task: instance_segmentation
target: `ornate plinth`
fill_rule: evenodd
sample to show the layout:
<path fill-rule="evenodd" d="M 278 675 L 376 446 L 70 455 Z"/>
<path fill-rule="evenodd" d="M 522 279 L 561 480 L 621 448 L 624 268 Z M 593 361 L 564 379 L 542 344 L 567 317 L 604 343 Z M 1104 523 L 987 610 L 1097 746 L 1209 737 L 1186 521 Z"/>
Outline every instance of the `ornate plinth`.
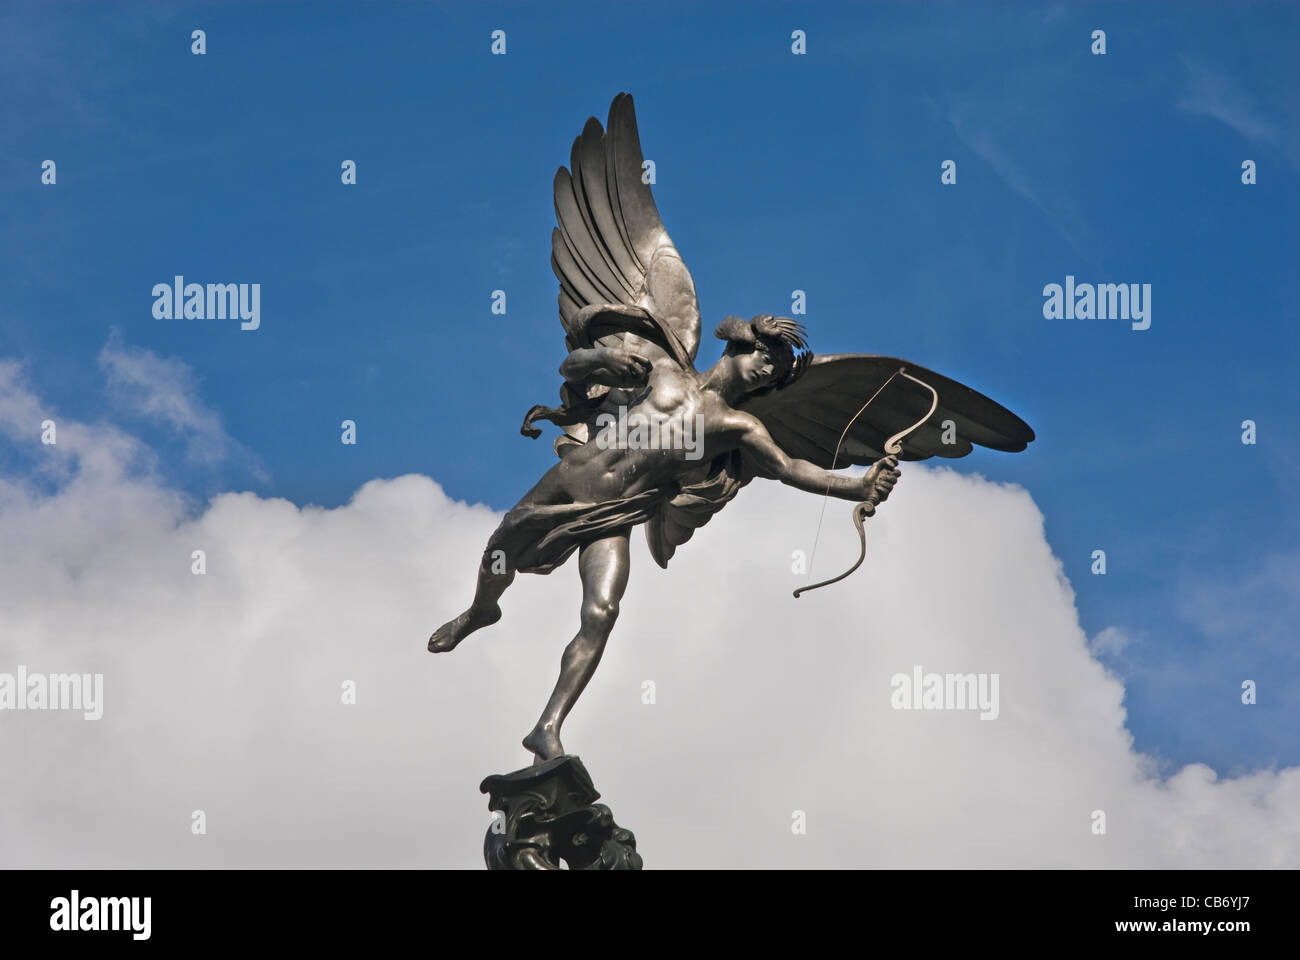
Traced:
<path fill-rule="evenodd" d="M 489 809 L 503 814 L 487 831 L 484 847 L 485 862 L 490 870 L 535 869 L 561 869 L 561 863 L 571 869 L 642 869 L 642 859 L 636 851 L 634 835 L 616 824 L 608 806 L 595 802 L 600 796 L 579 757 L 567 755 L 507 774 L 489 776 L 480 785 L 481 792 L 489 794 Z"/>

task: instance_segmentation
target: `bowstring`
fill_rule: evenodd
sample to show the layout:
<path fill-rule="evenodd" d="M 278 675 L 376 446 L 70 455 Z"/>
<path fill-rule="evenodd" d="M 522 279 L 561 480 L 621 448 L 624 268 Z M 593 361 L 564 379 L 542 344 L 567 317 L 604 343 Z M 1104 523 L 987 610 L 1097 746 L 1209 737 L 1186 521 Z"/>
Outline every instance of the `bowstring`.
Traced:
<path fill-rule="evenodd" d="M 834 453 L 830 470 L 836 469 L 838 455 L 844 439 L 854 422 L 887 385 L 902 372 L 904 368 L 900 367 L 880 386 L 847 423 L 839 439 Z M 808 575 L 809 583 L 812 578 L 812 571 L 829 494 L 830 489 L 833 484 L 833 477 L 828 481 L 822 504 L 813 545 L 809 558 Z"/>

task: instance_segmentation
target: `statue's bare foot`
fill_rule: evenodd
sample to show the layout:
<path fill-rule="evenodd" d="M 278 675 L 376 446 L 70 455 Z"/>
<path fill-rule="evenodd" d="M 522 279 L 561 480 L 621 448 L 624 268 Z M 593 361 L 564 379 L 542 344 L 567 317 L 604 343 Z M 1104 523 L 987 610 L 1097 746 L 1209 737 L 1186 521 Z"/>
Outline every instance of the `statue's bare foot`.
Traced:
<path fill-rule="evenodd" d="M 495 623 L 501 619 L 502 614 L 499 606 L 494 604 L 492 607 L 482 610 L 471 608 L 452 620 L 447 622 L 431 635 L 428 645 L 429 652 L 446 652 L 452 650 L 464 639 L 476 630 Z"/>
<path fill-rule="evenodd" d="M 564 750 L 556 732 L 547 726 L 539 725 L 522 742 L 524 747 L 535 754 L 535 765 L 555 758 L 564 755 Z"/>

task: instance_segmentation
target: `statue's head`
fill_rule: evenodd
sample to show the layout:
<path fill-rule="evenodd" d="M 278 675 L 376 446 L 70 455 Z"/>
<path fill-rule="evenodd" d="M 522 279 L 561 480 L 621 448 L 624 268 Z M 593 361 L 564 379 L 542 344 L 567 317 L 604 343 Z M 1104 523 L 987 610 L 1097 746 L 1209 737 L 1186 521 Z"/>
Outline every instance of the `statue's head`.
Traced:
<path fill-rule="evenodd" d="M 725 365 L 728 378 L 737 384 L 745 396 L 755 396 L 786 387 L 798 378 L 813 356 L 808 350 L 803 326 L 793 319 L 768 315 L 758 315 L 748 322 L 736 316 L 727 316 L 715 330 L 715 336 L 728 343 L 718 365 Z"/>

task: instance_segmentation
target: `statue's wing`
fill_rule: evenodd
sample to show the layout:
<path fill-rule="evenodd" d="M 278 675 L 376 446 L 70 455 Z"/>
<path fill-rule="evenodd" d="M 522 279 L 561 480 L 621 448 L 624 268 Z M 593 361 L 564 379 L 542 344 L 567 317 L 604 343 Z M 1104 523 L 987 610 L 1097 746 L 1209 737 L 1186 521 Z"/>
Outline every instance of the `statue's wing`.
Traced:
<path fill-rule="evenodd" d="M 761 419 L 774 441 L 790 455 L 830 469 L 869 464 L 883 457 L 887 438 L 916 424 L 929 411 L 933 398 L 927 390 L 903 377 L 892 377 L 900 368 L 935 388 L 939 398 L 937 407 L 922 425 L 903 439 L 900 459 L 914 461 L 936 456 L 952 458 L 965 456 L 977 445 L 1010 452 L 1023 450 L 1035 438 L 1032 429 L 1015 414 L 969 387 L 907 361 L 874 355 L 845 354 L 814 357 L 800 376 L 788 387 L 749 399 L 739 408 Z M 756 474 L 753 464 L 737 451 L 713 463 L 709 477 L 665 502 L 645 526 L 652 556 L 661 566 L 748 483 Z"/>
<path fill-rule="evenodd" d="M 560 285 L 558 304 L 569 350 L 593 340 L 589 325 L 601 321 L 600 305 L 621 306 L 620 320 L 643 310 L 677 341 L 670 353 L 693 363 L 700 339 L 700 314 L 693 280 L 660 219 L 649 185 L 643 181 L 643 159 L 631 95 L 619 93 L 610 106 L 607 132 L 593 116 L 573 144 L 569 169 L 560 166 L 554 178 L 554 200 L 558 224 L 552 235 L 552 266 Z"/>
<path fill-rule="evenodd" d="M 977 445 L 1008 452 L 1022 451 L 1034 438 L 1034 431 L 1015 414 L 972 388 L 905 360 L 864 354 L 840 354 L 815 357 L 801 376 L 786 388 L 749 399 L 739 408 L 761 419 L 775 442 L 789 455 L 831 470 L 853 464 L 865 466 L 884 456 L 884 445 L 890 436 L 916 423 L 929 410 L 933 397 L 922 387 L 902 377 L 895 377 L 853 422 L 835 457 L 836 446 L 845 427 L 868 400 L 900 368 L 935 388 L 939 404 L 923 425 L 903 439 L 900 460 L 915 461 L 935 456 L 953 458 L 965 456 Z"/>

